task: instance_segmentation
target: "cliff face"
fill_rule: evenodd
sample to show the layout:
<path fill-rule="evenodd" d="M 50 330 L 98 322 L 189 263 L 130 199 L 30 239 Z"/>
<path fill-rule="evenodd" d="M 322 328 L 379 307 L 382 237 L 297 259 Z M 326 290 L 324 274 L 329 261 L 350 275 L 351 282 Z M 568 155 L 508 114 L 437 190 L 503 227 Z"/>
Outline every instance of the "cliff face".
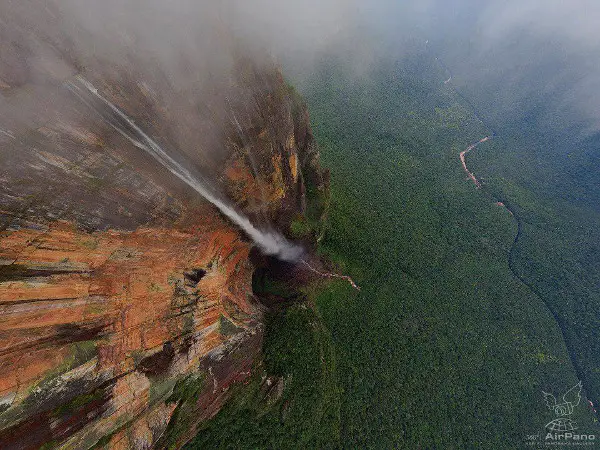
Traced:
<path fill-rule="evenodd" d="M 166 148 L 180 155 L 260 226 L 271 224 L 284 231 L 305 208 L 305 182 L 324 188 L 305 109 L 271 64 L 255 65 L 234 54 L 225 77 L 200 92 L 193 83 L 173 94 L 173 84 L 159 75 L 135 74 L 119 66 L 101 71 L 71 59 L 66 51 L 64 67 L 44 69 L 42 75 L 25 70 L 0 73 L 0 91 L 4 105 L 36 104 L 24 116 L 9 118 L 0 129 L 0 438 L 1 448 L 73 447 L 145 448 L 179 445 L 193 435 L 197 423 L 213 415 L 227 399 L 230 384 L 248 377 L 261 349 L 263 308 L 252 292 L 251 242 L 215 208 L 128 141 L 108 123 L 100 121 L 84 103 L 65 93 L 65 82 L 80 73 Z M 24 44 L 2 49 L 16 61 Z"/>

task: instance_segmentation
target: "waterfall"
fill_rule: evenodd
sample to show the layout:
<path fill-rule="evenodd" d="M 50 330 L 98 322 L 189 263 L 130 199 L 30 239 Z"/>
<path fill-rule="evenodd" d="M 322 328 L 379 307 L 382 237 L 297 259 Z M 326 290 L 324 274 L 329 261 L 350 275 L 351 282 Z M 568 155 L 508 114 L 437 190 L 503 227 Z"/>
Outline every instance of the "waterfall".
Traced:
<path fill-rule="evenodd" d="M 212 190 L 207 182 L 191 172 L 167 153 L 120 109 L 101 95 L 95 87 L 81 76 L 77 76 L 75 81 L 67 81 L 68 88 L 82 101 L 96 112 L 100 117 L 137 147 L 151 156 L 174 175 L 184 182 L 217 208 L 225 216 L 244 231 L 263 253 L 275 256 L 283 260 L 293 262 L 298 260 L 303 252 L 302 248 L 291 243 L 283 236 L 277 232 L 260 230 L 252 224 L 248 218 L 233 205 Z M 100 109 L 89 100 L 91 94 L 92 99 L 99 101 L 106 108 Z"/>

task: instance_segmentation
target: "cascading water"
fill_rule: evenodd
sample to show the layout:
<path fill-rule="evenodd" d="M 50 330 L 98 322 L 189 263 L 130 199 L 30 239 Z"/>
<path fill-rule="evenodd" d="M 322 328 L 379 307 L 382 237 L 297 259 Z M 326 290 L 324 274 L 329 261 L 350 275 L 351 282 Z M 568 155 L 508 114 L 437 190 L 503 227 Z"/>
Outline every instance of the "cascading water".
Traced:
<path fill-rule="evenodd" d="M 82 101 L 91 108 L 106 122 L 136 146 L 151 156 L 173 174 L 183 181 L 221 211 L 225 216 L 242 229 L 265 254 L 274 256 L 285 261 L 294 262 L 298 261 L 303 253 L 303 249 L 291 243 L 279 233 L 272 231 L 264 231 L 255 227 L 246 216 L 241 213 L 232 205 L 211 190 L 208 183 L 202 181 L 200 177 L 193 174 L 181 164 L 169 155 L 122 111 L 116 106 L 101 95 L 95 87 L 81 76 L 77 76 L 74 81 L 67 82 L 68 88 Z M 99 108 L 93 104 L 99 102 L 103 107 Z"/>

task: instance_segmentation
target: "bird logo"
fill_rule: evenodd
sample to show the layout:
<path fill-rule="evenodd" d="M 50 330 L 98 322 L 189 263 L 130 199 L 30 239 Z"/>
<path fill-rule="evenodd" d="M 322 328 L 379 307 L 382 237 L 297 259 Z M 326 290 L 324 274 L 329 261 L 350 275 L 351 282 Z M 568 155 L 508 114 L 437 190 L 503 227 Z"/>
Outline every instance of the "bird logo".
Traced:
<path fill-rule="evenodd" d="M 542 391 L 546 405 L 550 409 L 554 412 L 557 418 L 549 422 L 545 427 L 550 431 L 555 431 L 560 432 L 571 431 L 577 429 L 576 423 L 567 417 L 573 413 L 574 407 L 578 406 L 581 400 L 581 394 L 582 384 L 580 380 L 578 383 L 563 394 L 561 403 L 559 403 L 553 394 Z"/>

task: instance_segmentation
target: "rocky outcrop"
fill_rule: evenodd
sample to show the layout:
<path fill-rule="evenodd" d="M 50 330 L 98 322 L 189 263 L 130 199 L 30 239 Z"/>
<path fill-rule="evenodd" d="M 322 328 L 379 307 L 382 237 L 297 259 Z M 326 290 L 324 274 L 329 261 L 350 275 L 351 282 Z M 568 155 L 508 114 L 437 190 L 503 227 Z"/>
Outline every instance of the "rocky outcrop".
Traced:
<path fill-rule="evenodd" d="M 248 261 L 249 244 L 240 241 L 239 233 L 218 220 L 208 217 L 194 228 L 183 230 L 160 228 L 140 228 L 132 232 L 110 230 L 91 233 L 79 231 L 70 222 L 54 222 L 41 229 L 23 228 L 6 232 L 0 241 L 1 257 L 6 262 L 0 287 L 1 329 L 0 379 L 4 409 L 1 418 L 3 448 L 35 447 L 42 443 L 67 439 L 77 447 L 87 447 L 131 422 L 128 428 L 143 430 L 142 441 L 149 443 L 162 434 L 177 404 L 168 401 L 175 385 L 190 376 L 199 376 L 201 362 L 214 369 L 201 377 L 214 408 L 229 383 L 250 370 L 254 358 L 260 350 L 260 310 L 251 292 L 252 265 Z M 223 363 L 223 358 L 242 351 L 243 358 Z M 217 366 L 228 365 L 226 372 Z M 138 445 L 131 441 L 126 447 Z"/>
<path fill-rule="evenodd" d="M 139 448 L 179 446 L 193 435 L 198 422 L 214 415 L 228 398 L 228 386 L 249 376 L 262 347 L 262 306 L 252 292 L 252 243 L 211 205 L 143 153 L 64 88 L 66 80 L 81 73 L 167 149 L 182 158 L 261 227 L 272 226 L 284 231 L 305 209 L 306 182 L 320 190 L 325 187 L 304 106 L 290 90 L 275 67 L 267 63 L 258 65 L 233 52 L 225 76 L 200 88 L 191 83 L 176 91 L 168 79 L 156 73 L 134 73 L 127 67 L 98 68 L 71 55 L 65 42 L 61 66 L 52 65 L 33 75 L 28 66 L 18 69 L 26 42 L 3 41 L 3 56 L 15 61 L 9 74 L 0 71 L 1 107 L 29 105 L 21 116 L 9 116 L 0 129 L 0 406 L 0 440 L 2 449 L 53 448 Z"/>

